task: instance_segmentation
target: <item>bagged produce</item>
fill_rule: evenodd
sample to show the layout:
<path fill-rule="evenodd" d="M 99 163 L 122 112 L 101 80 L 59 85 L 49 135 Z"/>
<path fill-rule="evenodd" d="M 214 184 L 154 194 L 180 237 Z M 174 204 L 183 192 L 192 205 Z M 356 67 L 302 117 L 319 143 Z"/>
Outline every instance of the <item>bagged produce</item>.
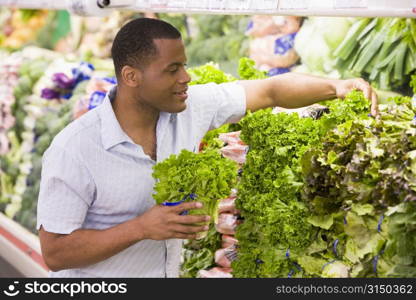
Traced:
<path fill-rule="evenodd" d="M 228 213 L 220 213 L 218 217 L 218 222 L 215 226 L 217 231 L 223 234 L 232 235 L 234 235 L 236 229 L 240 222 L 237 215 L 232 214 Z"/>
<path fill-rule="evenodd" d="M 255 61 L 258 69 L 268 71 L 274 68 L 287 68 L 293 65 L 298 61 L 299 57 L 294 48 L 294 44 L 296 33 L 284 35 L 281 34 L 265 36 L 265 37 L 255 39 L 250 42 L 249 57 Z"/>
<path fill-rule="evenodd" d="M 233 132 L 221 133 L 219 134 L 218 138 L 225 143 L 230 145 L 239 144 L 243 145 L 244 144 L 241 140 L 240 137 L 241 131 L 235 131 L 237 132 Z"/>
<path fill-rule="evenodd" d="M 197 278 L 231 278 L 233 277 L 231 273 L 232 269 L 230 268 L 226 268 L 214 267 L 214 268 L 207 270 L 200 270 L 197 275 Z"/>
<path fill-rule="evenodd" d="M 223 199 L 220 200 L 218 207 L 218 211 L 220 214 L 223 213 L 228 213 L 237 214 L 240 212 L 236 209 L 235 202 L 237 196 L 230 196 L 230 197 Z"/>
<path fill-rule="evenodd" d="M 246 159 L 246 155 L 248 151 L 248 145 L 235 144 L 233 145 L 228 145 L 224 147 L 221 148 L 220 151 L 222 155 L 223 156 L 232 160 L 238 163 L 239 164 L 244 164 Z"/>
<path fill-rule="evenodd" d="M 301 18 L 294 16 L 253 16 L 252 20 L 245 34 L 251 37 L 249 49 L 249 57 L 254 60 L 258 69 L 267 71 L 269 76 L 281 74 L 290 71 L 289 67 L 295 64 L 299 58 L 294 49 L 294 44 L 296 33 L 299 30 Z"/>
<path fill-rule="evenodd" d="M 223 234 L 222 237 L 222 248 L 227 248 L 231 246 L 236 246 L 238 244 L 238 240 L 233 236 L 225 234 Z"/>
<path fill-rule="evenodd" d="M 259 15 L 253 15 L 246 31 L 246 35 L 257 38 L 262 37 L 269 35 L 280 34 L 288 34 L 293 33 L 298 31 L 300 27 L 301 19 L 300 17 L 292 16 L 281 16 Z"/>
<path fill-rule="evenodd" d="M 215 260 L 216 264 L 220 266 L 225 268 L 229 268 L 231 267 L 231 263 L 236 259 L 237 255 L 237 251 L 235 245 L 232 245 L 226 248 L 218 249 L 215 253 Z"/>

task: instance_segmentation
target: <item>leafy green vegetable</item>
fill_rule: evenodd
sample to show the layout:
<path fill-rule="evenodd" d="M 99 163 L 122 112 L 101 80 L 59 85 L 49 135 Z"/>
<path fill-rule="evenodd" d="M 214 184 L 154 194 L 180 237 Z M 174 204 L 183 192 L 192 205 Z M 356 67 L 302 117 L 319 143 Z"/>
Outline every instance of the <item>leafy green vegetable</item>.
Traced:
<path fill-rule="evenodd" d="M 221 156 L 219 152 L 215 150 L 210 150 L 197 154 L 191 152 L 183 149 L 178 155 L 172 155 L 168 158 L 154 166 L 153 176 L 157 181 L 154 189 L 155 193 L 153 196 L 158 204 L 166 202 L 191 201 L 195 199 L 203 203 L 204 207 L 190 212 L 192 214 L 203 214 L 210 215 L 215 223 L 218 216 L 218 201 L 229 196 L 231 189 L 235 186 L 237 178 L 237 163 Z"/>

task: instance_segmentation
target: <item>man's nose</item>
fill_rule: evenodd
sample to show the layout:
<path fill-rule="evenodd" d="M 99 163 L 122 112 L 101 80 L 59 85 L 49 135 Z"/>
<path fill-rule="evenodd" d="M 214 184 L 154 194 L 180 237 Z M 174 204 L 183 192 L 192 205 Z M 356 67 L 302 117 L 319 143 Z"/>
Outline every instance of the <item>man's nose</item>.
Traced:
<path fill-rule="evenodd" d="M 189 74 L 186 70 L 187 69 L 183 69 L 183 71 L 180 78 L 179 82 L 182 83 L 186 83 L 186 84 L 190 82 L 192 79 Z"/>

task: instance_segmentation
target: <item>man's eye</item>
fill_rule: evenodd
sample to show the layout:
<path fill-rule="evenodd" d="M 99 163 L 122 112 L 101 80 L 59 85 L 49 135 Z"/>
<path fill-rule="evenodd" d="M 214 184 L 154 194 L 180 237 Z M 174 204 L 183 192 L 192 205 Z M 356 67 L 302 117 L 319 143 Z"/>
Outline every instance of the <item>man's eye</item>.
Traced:
<path fill-rule="evenodd" d="M 169 70 L 170 73 L 176 73 L 178 70 L 178 68 L 173 69 Z"/>

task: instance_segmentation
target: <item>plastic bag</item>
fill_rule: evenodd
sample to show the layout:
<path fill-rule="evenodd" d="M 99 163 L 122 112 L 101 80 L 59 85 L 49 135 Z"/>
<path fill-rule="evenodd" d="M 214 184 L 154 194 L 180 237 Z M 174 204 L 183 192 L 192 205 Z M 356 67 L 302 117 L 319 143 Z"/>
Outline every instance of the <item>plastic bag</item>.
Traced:
<path fill-rule="evenodd" d="M 233 277 L 231 273 L 233 269 L 229 268 L 225 268 L 215 267 L 214 268 L 206 270 L 200 270 L 197 274 L 197 278 L 231 278 Z"/>
<path fill-rule="evenodd" d="M 238 240 L 233 236 L 224 234 L 222 236 L 222 248 L 226 248 L 232 246 L 236 246 L 238 244 Z"/>
<path fill-rule="evenodd" d="M 219 139 L 225 143 L 229 145 L 234 145 L 236 144 L 245 145 L 244 143 L 240 138 L 241 131 L 237 131 L 233 132 L 223 133 L 219 134 Z"/>
<path fill-rule="evenodd" d="M 309 106 L 293 109 L 289 109 L 278 107 L 273 108 L 272 112 L 275 113 L 285 112 L 286 113 L 298 113 L 299 116 L 303 118 L 304 117 L 310 117 L 314 119 L 319 119 L 324 113 L 328 113 L 329 109 L 325 106 L 318 104 L 314 104 Z"/>
<path fill-rule="evenodd" d="M 241 213 L 237 209 L 235 205 L 236 196 L 230 196 L 230 197 L 223 199 L 222 199 L 219 201 L 218 210 L 219 213 L 228 213 L 237 214 Z"/>
<path fill-rule="evenodd" d="M 238 163 L 239 164 L 244 164 L 246 159 L 246 155 L 248 151 L 249 147 L 247 145 L 235 144 L 233 145 L 228 145 L 220 149 L 220 151 L 223 156 L 228 158 Z"/>
<path fill-rule="evenodd" d="M 215 263 L 220 266 L 222 267 L 229 268 L 231 267 L 231 263 L 237 258 L 237 251 L 235 246 L 233 245 L 230 246 L 226 248 L 218 249 L 215 253 Z"/>
<path fill-rule="evenodd" d="M 257 38 L 262 37 L 269 35 L 282 34 L 287 34 L 297 32 L 300 28 L 301 21 L 301 17 L 291 16 L 281 16 L 259 15 L 254 15 L 251 19 L 251 21 L 246 31 L 246 35 Z"/>
<path fill-rule="evenodd" d="M 218 215 L 218 222 L 219 223 L 215 224 L 217 232 L 224 234 L 233 235 L 236 233 L 236 228 L 240 223 L 239 219 L 238 221 L 238 216 L 233 214 L 227 213 L 223 213 Z"/>
<path fill-rule="evenodd" d="M 274 68 L 288 68 L 294 65 L 298 61 L 299 57 L 294 48 L 294 44 L 296 33 L 284 35 L 280 34 L 276 35 L 270 35 L 263 37 L 254 39 L 250 42 L 249 51 L 249 57 L 255 61 L 258 69 L 268 71 Z"/>

